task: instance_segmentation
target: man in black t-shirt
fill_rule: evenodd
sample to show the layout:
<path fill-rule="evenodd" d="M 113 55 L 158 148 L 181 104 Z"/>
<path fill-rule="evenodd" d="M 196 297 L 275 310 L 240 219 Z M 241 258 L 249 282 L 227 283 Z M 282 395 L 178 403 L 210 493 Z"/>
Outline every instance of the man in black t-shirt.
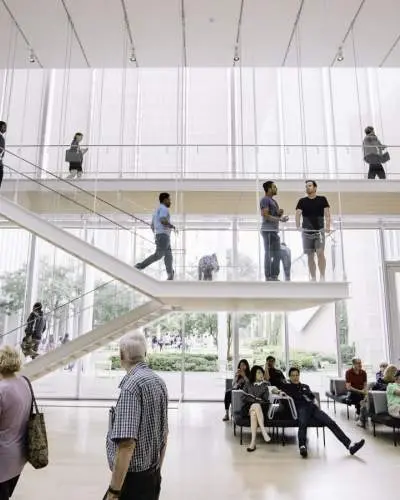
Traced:
<path fill-rule="evenodd" d="M 326 260 L 324 255 L 325 239 L 325 234 L 330 234 L 330 207 L 326 196 L 317 196 L 317 183 L 311 179 L 306 182 L 306 190 L 307 196 L 299 200 L 296 207 L 296 226 L 300 231 L 300 223 L 302 218 L 303 249 L 308 258 L 308 264 L 310 276 L 312 281 L 316 281 L 316 274 L 315 253 L 317 254 L 318 266 L 320 273 L 320 280 L 325 281 Z"/>

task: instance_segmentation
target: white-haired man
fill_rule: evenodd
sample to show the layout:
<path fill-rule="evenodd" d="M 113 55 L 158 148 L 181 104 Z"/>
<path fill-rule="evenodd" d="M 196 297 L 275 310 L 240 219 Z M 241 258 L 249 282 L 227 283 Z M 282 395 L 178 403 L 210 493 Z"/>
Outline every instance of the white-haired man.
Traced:
<path fill-rule="evenodd" d="M 146 339 L 141 333 L 133 333 L 124 336 L 120 342 L 121 365 L 126 369 L 127 373 L 120 385 L 121 392 L 115 408 L 110 409 L 110 423 L 107 438 L 107 456 L 112 475 L 111 482 L 105 500 L 119 499 L 124 500 L 158 500 L 161 486 L 161 470 L 167 445 L 168 427 L 168 395 L 165 382 L 148 367 L 144 360 L 146 355 Z"/>

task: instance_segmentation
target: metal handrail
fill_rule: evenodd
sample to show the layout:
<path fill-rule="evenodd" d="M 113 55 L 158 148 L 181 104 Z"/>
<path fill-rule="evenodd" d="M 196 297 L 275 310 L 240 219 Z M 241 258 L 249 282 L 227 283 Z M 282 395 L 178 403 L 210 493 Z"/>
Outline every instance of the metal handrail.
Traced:
<path fill-rule="evenodd" d="M 84 297 L 97 291 L 114 282 L 119 283 L 117 280 L 110 280 L 103 283 L 91 290 L 67 302 L 58 306 L 51 311 L 44 313 L 44 317 L 47 318 L 49 317 L 57 311 L 84 298 Z M 0 334 L 0 338 L 6 337 L 6 336 L 15 332 L 27 326 L 29 322 L 26 322 L 21 325 L 10 330 L 2 334 Z"/>
<path fill-rule="evenodd" d="M 166 143 L 152 144 L 130 144 L 126 143 L 122 144 L 85 144 L 85 147 L 117 147 L 152 148 L 184 148 L 219 147 L 230 148 L 253 147 L 279 147 L 318 148 L 361 148 L 363 147 L 362 143 L 358 144 L 337 144 L 333 145 L 321 144 L 253 144 L 227 144 L 220 143 L 210 144 L 204 143 L 182 144 L 170 144 Z M 61 148 L 70 147 L 70 144 L 7 144 L 7 147 L 20 148 L 33 148 L 35 147 L 42 148 L 46 147 L 51 148 Z M 384 144 L 388 148 L 400 148 L 400 145 L 388 144 Z"/>
<path fill-rule="evenodd" d="M 42 182 L 41 183 L 41 179 L 36 179 L 22 172 L 20 172 L 6 164 L 3 164 L 6 168 L 27 179 L 50 191 L 80 207 L 85 209 L 93 214 L 106 220 L 113 225 L 121 229 L 131 232 L 131 228 L 126 227 L 104 215 L 85 205 L 73 199 Z M 139 218 L 134 217 L 136 220 L 141 222 L 146 225 L 150 225 L 149 223 Z M 139 236 L 143 239 L 154 245 L 154 241 L 152 241 L 142 236 Z M 120 211 L 126 215 L 133 216 L 127 212 Z M 90 193 L 83 189 L 84 192 Z M 95 197 L 92 193 L 91 196 Z"/>
<path fill-rule="evenodd" d="M 58 181 L 61 181 L 66 184 L 73 187 L 79 191 L 83 192 L 87 195 L 105 204 L 119 212 L 129 216 L 137 221 L 142 223 L 148 226 L 152 226 L 150 223 L 130 213 L 125 211 L 119 207 L 99 197 L 91 192 L 86 190 L 75 183 L 71 182 L 67 179 L 65 179 L 44 168 L 39 166 L 28 160 L 6 149 L 5 151 L 12 156 L 32 166 L 36 169 L 46 173 L 53 177 Z M 22 173 L 15 170 L 8 166 L 12 170 L 22 175 Z M 36 181 L 36 179 L 30 178 L 31 181 Z M 93 212 L 96 213 L 95 211 L 86 207 Z M 54 190 L 54 191 L 61 195 L 62 194 Z M 74 203 L 78 203 L 71 199 Z"/>

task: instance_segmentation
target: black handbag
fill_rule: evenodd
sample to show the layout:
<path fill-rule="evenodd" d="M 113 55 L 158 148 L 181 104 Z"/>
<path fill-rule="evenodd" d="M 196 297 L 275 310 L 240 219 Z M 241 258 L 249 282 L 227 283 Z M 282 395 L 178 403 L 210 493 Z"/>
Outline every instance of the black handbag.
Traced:
<path fill-rule="evenodd" d="M 385 152 L 381 154 L 377 153 L 371 153 L 367 155 L 366 155 L 364 159 L 366 163 L 374 165 L 379 164 L 383 164 L 389 161 L 390 160 L 390 156 L 389 152 Z"/>
<path fill-rule="evenodd" d="M 385 163 L 389 161 L 390 160 L 390 156 L 389 152 L 385 151 L 387 152 L 384 152 L 381 156 L 381 160 L 380 162 L 384 164 Z"/>
<path fill-rule="evenodd" d="M 65 157 L 65 161 L 68 163 L 82 163 L 83 161 L 83 154 L 80 150 L 74 149 L 70 149 L 66 150 Z"/>

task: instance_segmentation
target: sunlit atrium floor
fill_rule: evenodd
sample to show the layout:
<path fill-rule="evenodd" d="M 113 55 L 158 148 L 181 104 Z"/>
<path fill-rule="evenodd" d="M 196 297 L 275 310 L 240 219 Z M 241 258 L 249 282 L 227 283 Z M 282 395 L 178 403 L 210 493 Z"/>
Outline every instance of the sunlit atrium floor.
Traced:
<path fill-rule="evenodd" d="M 315 430 L 309 432 L 310 441 L 309 446 L 310 456 L 306 461 L 299 458 L 293 430 L 288 430 L 289 438 L 286 447 L 279 444 L 264 444 L 259 439 L 257 449 L 253 454 L 246 453 L 247 434 L 243 447 L 239 443 L 239 439 L 234 437 L 231 424 L 222 422 L 223 404 L 186 403 L 181 405 L 172 403 L 170 411 L 170 440 L 163 476 L 161 500 L 202 500 L 206 499 L 275 500 L 304 500 L 331 499 L 352 500 L 359 497 L 368 500 L 387 497 L 398 498 L 399 493 L 400 447 L 395 448 L 392 443 L 390 430 L 379 429 L 377 438 L 372 437 L 372 431 L 360 429 L 339 410 L 338 421 L 353 439 L 359 439 L 366 435 L 367 443 L 357 456 L 351 458 L 339 442 L 327 431 L 326 449 L 323 445 L 322 434 L 317 438 Z M 110 477 L 105 460 L 104 440 L 107 426 L 108 412 L 106 407 L 45 407 L 51 450 L 51 465 L 42 471 L 36 471 L 27 465 L 13 498 L 17 500 L 69 500 L 73 498 L 80 500 L 98 500 L 102 498 Z"/>

